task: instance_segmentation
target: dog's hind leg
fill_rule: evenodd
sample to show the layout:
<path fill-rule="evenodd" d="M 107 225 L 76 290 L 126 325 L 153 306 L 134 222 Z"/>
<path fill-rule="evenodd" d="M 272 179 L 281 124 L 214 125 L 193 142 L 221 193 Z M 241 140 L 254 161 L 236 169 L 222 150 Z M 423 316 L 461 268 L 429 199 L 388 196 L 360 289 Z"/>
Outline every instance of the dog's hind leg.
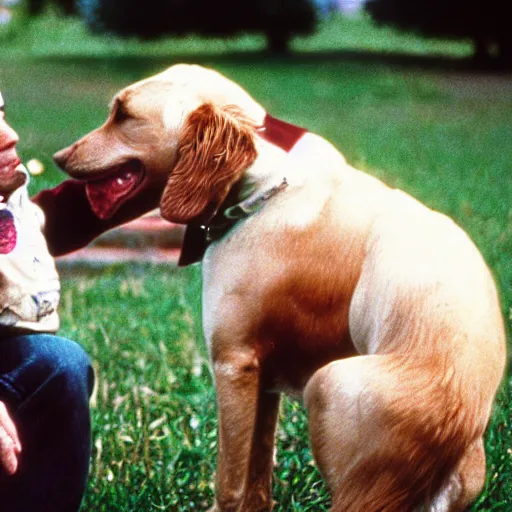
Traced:
<path fill-rule="evenodd" d="M 455 502 L 455 511 L 462 511 L 467 509 L 476 499 L 482 491 L 485 483 L 486 469 L 486 462 L 483 438 L 479 438 L 469 447 L 459 465 L 457 472 L 457 476 L 461 485 L 461 491 Z"/>
<path fill-rule="evenodd" d="M 424 503 L 432 503 L 452 474 L 459 468 L 466 482 L 468 499 L 472 499 L 480 484 L 471 482 L 471 470 L 464 467 L 464 456 L 469 448 L 481 435 L 471 417 L 461 404 L 456 385 L 439 364 L 429 360 L 411 362 L 408 357 L 388 355 L 369 355 L 335 361 L 318 370 L 307 384 L 304 395 L 309 418 L 311 444 L 316 461 L 332 493 L 332 512 L 414 512 Z"/>
<path fill-rule="evenodd" d="M 481 492 L 485 482 L 486 467 L 485 462 L 485 455 L 483 443 L 483 439 L 479 438 L 471 445 L 463 456 L 456 470 L 450 477 L 448 481 L 431 503 L 418 508 L 417 512 L 462 512 L 468 510 L 470 506 L 476 499 Z"/>

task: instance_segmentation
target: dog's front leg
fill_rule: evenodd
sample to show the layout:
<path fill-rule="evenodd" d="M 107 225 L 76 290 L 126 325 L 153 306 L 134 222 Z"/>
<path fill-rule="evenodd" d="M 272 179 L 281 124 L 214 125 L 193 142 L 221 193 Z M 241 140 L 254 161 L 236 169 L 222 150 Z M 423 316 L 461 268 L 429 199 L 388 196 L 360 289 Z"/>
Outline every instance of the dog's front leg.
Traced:
<path fill-rule="evenodd" d="M 216 481 L 216 503 L 210 512 L 264 512 L 272 510 L 271 482 L 272 474 L 274 439 L 278 413 L 279 395 L 266 393 L 261 390 L 260 366 L 256 357 L 250 353 L 242 354 L 238 353 L 214 362 L 218 408 L 218 461 Z"/>

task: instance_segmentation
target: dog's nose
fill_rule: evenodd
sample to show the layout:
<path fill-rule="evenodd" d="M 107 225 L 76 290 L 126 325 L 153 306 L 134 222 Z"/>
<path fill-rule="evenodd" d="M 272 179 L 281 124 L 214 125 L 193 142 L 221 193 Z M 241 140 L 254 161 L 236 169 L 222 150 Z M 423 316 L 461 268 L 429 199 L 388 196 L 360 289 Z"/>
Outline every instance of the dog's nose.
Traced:
<path fill-rule="evenodd" d="M 70 157 L 74 150 L 74 145 L 72 145 L 59 151 L 54 154 L 53 157 L 54 160 L 60 168 L 65 169 L 68 161 Z"/>

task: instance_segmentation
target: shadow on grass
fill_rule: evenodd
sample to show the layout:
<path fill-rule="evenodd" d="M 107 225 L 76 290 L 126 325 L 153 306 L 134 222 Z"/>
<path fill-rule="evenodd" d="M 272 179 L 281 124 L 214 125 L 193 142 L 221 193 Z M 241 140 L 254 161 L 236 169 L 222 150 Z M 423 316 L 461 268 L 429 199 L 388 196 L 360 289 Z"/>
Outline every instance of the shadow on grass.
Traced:
<path fill-rule="evenodd" d="M 284 65 L 291 66 L 329 64 L 341 63 L 345 62 L 350 63 L 388 66 L 398 68 L 406 68 L 445 72 L 449 71 L 479 74 L 492 74 L 507 75 L 512 74 L 512 62 L 507 66 L 497 61 L 491 62 L 481 62 L 469 57 L 460 58 L 440 55 L 421 55 L 396 52 L 377 52 L 366 50 L 336 50 L 334 51 L 306 52 L 295 52 L 283 55 L 277 55 L 264 51 L 241 51 L 214 53 L 199 53 L 169 54 L 169 56 L 114 56 L 110 57 L 80 56 L 60 56 L 38 57 L 38 62 L 57 63 L 71 63 L 75 65 L 94 66 L 100 68 L 108 67 L 120 71 L 127 69 L 143 74 L 157 67 L 164 68 L 178 62 L 207 65 L 224 63 L 244 66 L 253 65 L 279 66 Z"/>

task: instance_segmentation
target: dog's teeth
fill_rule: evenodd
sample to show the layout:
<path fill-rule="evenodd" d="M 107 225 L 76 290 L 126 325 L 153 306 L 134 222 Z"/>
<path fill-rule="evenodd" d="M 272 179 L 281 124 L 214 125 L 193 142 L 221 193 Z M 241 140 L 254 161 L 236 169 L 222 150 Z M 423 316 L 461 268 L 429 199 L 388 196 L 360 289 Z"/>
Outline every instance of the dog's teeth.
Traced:
<path fill-rule="evenodd" d="M 123 185 L 132 178 L 132 173 L 130 172 L 128 172 L 122 176 L 118 177 L 116 181 L 118 185 Z"/>

